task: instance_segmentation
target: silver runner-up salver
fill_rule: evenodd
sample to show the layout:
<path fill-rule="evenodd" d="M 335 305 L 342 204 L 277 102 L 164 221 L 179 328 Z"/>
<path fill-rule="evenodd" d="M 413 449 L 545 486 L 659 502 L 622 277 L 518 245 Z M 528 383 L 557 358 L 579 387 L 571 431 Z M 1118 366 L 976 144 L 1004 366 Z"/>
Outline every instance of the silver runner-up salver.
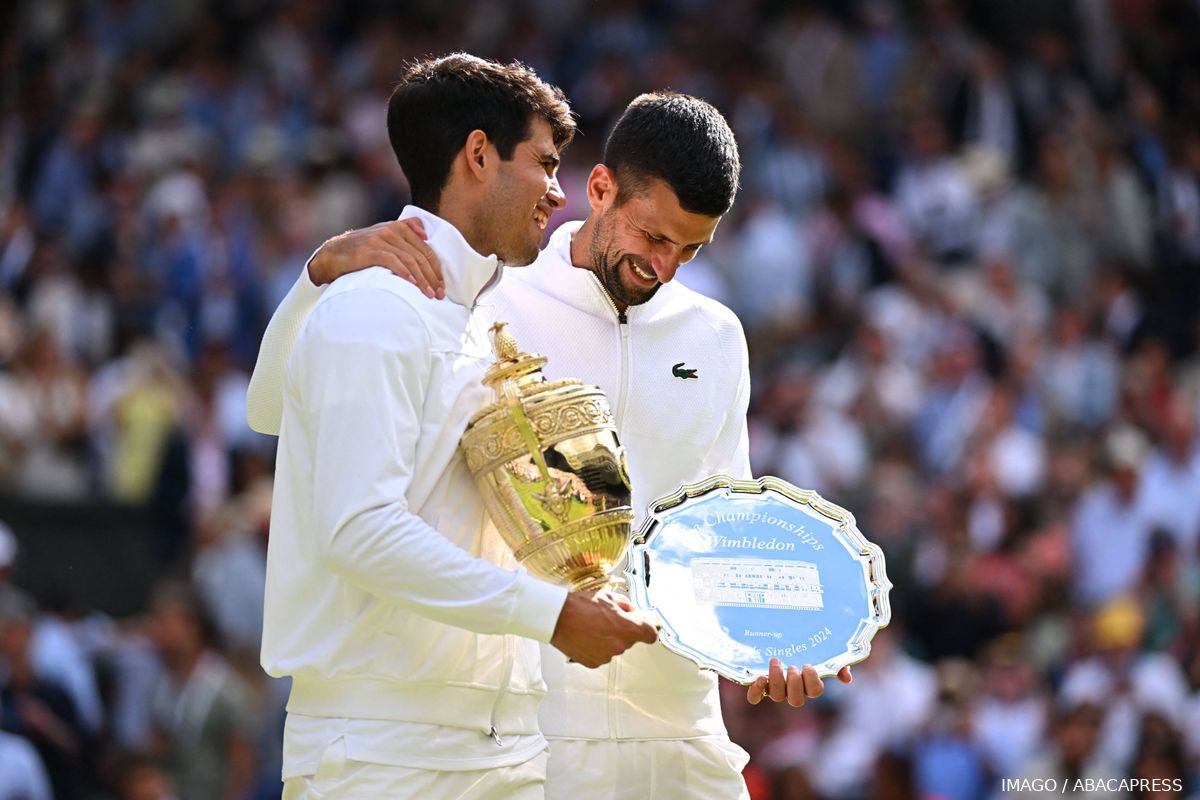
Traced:
<path fill-rule="evenodd" d="M 632 601 L 640 608 L 656 613 L 661 621 L 660 640 L 667 648 L 742 685 L 768 673 L 771 658 L 780 658 L 784 665 L 813 665 L 824 678 L 866 658 L 875 632 L 890 623 L 889 583 L 881 549 L 863 537 L 851 513 L 811 492 L 774 477 L 743 481 L 719 476 L 686 486 L 652 504 L 631 548 L 626 569 Z"/>

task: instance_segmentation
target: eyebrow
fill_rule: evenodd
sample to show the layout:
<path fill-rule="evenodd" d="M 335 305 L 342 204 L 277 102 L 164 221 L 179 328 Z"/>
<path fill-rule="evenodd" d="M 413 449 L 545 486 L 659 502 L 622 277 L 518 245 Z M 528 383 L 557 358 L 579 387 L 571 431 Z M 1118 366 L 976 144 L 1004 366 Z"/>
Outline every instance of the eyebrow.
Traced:
<path fill-rule="evenodd" d="M 560 157 L 557 153 L 551 152 L 543 152 L 539 157 L 539 161 L 551 163 L 556 166 L 560 165 L 561 161 Z"/>

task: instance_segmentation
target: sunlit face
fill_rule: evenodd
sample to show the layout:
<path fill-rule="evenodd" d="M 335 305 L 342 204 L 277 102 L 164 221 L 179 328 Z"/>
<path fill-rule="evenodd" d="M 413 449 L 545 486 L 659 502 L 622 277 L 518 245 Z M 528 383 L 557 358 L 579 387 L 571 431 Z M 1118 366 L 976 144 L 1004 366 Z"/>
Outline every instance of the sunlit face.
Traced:
<path fill-rule="evenodd" d="M 647 302 L 662 285 L 671 281 L 679 267 L 692 259 L 702 246 L 711 241 L 720 218 L 689 212 L 683 209 L 674 193 L 665 182 L 655 179 L 650 181 L 645 190 L 627 198 L 618 206 L 615 175 L 605 166 L 597 165 L 589 178 L 588 191 L 593 217 L 593 230 L 588 246 L 590 266 L 613 299 L 621 308 Z"/>
<path fill-rule="evenodd" d="M 548 123 L 544 119 L 538 118 L 531 123 L 531 135 L 517 145 L 510 160 L 499 160 L 488 200 L 489 213 L 482 222 L 484 240 L 489 243 L 490 248 L 505 264 L 515 266 L 528 264 L 536 258 L 549 217 L 564 205 L 565 198 L 557 178 L 560 155 Z"/>

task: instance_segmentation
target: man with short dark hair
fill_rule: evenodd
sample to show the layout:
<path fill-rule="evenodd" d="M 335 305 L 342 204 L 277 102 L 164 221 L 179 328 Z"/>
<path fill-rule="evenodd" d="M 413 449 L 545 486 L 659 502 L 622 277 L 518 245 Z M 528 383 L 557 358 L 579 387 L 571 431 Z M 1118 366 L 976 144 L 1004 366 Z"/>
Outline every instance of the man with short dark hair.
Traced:
<path fill-rule="evenodd" d="M 547 207 L 523 201 L 518 194 L 523 182 L 522 170 L 532 170 L 540 180 L 548 174 L 553 184 L 561 150 L 570 143 L 576 128 L 563 93 L 542 83 L 532 71 L 518 65 L 500 65 L 460 53 L 444 58 L 415 64 L 395 88 L 389 100 L 387 123 L 390 142 L 409 182 L 413 206 L 435 213 L 444 208 L 457 219 L 451 220 L 466 239 L 482 253 L 496 253 L 506 265 L 519 266 L 530 263 L 538 255 L 539 231 L 563 197 L 556 185 L 541 194 Z M 488 144 L 497 154 L 494 190 L 481 205 L 461 196 L 475 187 L 452 181 L 455 161 L 462 151 L 465 132 L 486 131 Z M 514 159 L 518 146 L 533 143 L 537 149 L 526 157 Z M 530 138 L 531 128 L 545 128 L 548 136 Z"/>
<path fill-rule="evenodd" d="M 498 280 L 504 265 L 532 261 L 546 221 L 564 202 L 556 177 L 559 155 L 575 130 L 564 96 L 520 64 L 503 65 L 460 54 L 414 64 L 391 96 L 388 131 L 416 200 L 395 223 L 376 227 L 388 248 L 407 241 L 427 263 L 435 258 L 445 273 L 444 303 L 377 268 L 356 272 L 322 293 L 303 275 L 288 299 L 304 308 L 286 330 L 291 355 L 255 377 L 269 381 L 282 403 L 266 589 L 262 662 L 269 674 L 293 678 L 284 739 L 284 797 L 542 798 L 547 745 L 537 726 L 537 707 L 543 692 L 536 642 L 552 644 L 575 662 L 597 667 L 637 641 L 654 642 L 655 628 L 631 614 L 628 602 L 605 593 L 571 594 L 522 572 L 486 515 L 457 445 L 471 415 L 489 399 L 481 380 L 491 357 L 480 296 Z M 305 272 L 319 274 L 319 259 Z"/>
<path fill-rule="evenodd" d="M 590 213 L 585 221 L 561 226 L 531 267 L 508 274 L 489 299 L 523 348 L 548 356 L 547 378 L 579 377 L 604 389 L 613 405 L 621 440 L 627 446 L 635 509 L 642 514 L 651 501 L 683 484 L 717 473 L 750 478 L 746 426 L 749 380 L 745 339 L 739 320 L 725 307 L 672 281 L 678 268 L 708 243 L 736 195 L 740 165 L 734 136 L 720 113 L 706 101 L 665 91 L 637 97 L 619 119 L 586 183 Z M 539 721 L 552 746 L 546 797 L 576 800 L 631 798 L 746 798 L 741 772 L 747 754 L 729 740 L 721 716 L 716 676 L 661 647 L 631 649 L 604 669 L 586 670 L 544 647 L 541 660 L 549 688 Z M 423 272 L 408 268 L 414 253 L 383 240 L 377 231 L 366 228 L 325 244 L 318 253 L 330 278 L 364 267 L 382 252 L 399 274 L 420 282 Z M 749 690 L 751 703 L 765 696 L 796 705 L 824 690 L 816 671 L 777 664 Z M 271 362 L 287 359 L 289 314 L 303 312 L 297 305 L 276 312 L 264 340 L 254 378 Z M 253 382 L 248 400 L 252 425 L 261 432 L 272 433 L 278 390 Z"/>
<path fill-rule="evenodd" d="M 731 208 L 739 184 L 740 162 L 733 134 L 718 111 L 709 104 L 682 94 L 660 93 L 639 95 L 623 112 L 606 142 L 602 163 L 593 168 L 587 185 L 592 212 L 579 228 L 581 242 L 577 265 L 584 257 L 622 314 L 625 307 L 645 304 L 674 277 L 675 271 L 709 242 L 721 217 Z M 691 225 L 695 241 L 676 242 L 656 228 L 655 216 L 668 211 L 680 225 Z M 621 239 L 629 234 L 636 238 L 636 246 Z"/>

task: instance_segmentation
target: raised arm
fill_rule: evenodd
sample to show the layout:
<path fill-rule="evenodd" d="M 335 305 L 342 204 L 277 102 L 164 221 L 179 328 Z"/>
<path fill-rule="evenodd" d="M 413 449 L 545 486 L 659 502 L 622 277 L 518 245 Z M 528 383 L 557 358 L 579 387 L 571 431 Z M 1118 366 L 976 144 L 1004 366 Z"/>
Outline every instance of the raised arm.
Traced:
<path fill-rule="evenodd" d="M 263 434 L 278 435 L 282 413 L 284 372 L 299 333 L 327 284 L 342 275 L 373 266 L 383 266 L 415 285 L 430 297 L 443 297 L 444 287 L 436 257 L 424 241 L 425 233 L 420 219 L 411 218 L 377 224 L 368 228 L 353 230 L 326 241 L 307 262 L 298 279 L 273 314 L 264 334 L 247 393 L 247 422 L 252 429 Z"/>

